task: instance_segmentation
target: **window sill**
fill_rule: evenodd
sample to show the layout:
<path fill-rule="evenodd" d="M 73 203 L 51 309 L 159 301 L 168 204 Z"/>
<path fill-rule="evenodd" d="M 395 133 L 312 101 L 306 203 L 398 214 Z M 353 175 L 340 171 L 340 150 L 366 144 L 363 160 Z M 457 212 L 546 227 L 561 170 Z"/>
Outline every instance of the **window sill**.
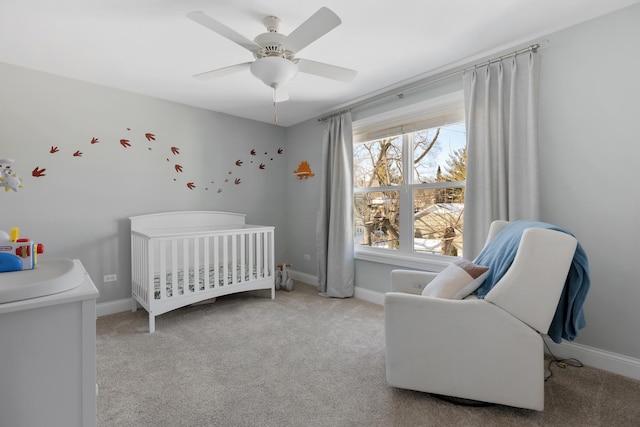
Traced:
<path fill-rule="evenodd" d="M 354 252 L 354 258 L 358 260 L 386 264 L 406 268 L 436 272 L 440 272 L 453 261 L 458 258 L 443 256 L 413 256 L 405 254 L 401 254 L 395 253 L 391 254 L 378 251 L 366 250 L 359 249 Z"/>

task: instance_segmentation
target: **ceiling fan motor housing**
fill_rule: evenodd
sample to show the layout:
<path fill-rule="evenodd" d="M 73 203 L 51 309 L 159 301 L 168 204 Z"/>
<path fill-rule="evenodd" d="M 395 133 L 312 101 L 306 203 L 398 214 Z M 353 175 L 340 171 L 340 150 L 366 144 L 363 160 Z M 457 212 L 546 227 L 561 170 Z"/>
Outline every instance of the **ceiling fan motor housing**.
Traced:
<path fill-rule="evenodd" d="M 254 42 L 263 48 L 253 53 L 256 59 L 267 57 L 279 57 L 292 60 L 294 56 L 293 52 L 287 50 L 284 46 L 285 35 L 275 32 L 270 32 L 266 33 L 263 33 L 255 37 Z"/>

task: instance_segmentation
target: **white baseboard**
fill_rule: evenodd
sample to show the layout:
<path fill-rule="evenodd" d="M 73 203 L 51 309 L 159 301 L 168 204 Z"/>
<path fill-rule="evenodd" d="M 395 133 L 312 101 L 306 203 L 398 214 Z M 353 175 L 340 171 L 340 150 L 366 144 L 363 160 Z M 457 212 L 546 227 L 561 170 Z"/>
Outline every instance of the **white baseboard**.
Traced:
<path fill-rule="evenodd" d="M 96 313 L 97 317 L 99 317 L 131 310 L 132 306 L 132 299 L 130 298 L 123 299 L 101 303 L 96 304 Z"/>
<path fill-rule="evenodd" d="M 384 305 L 384 294 L 379 292 L 373 291 L 363 288 L 359 287 L 355 287 L 354 292 L 354 297 L 362 300 L 374 303 L 380 305 Z M 317 286 L 318 280 L 317 276 L 315 276 L 293 270 L 289 270 L 289 274 L 292 279 L 303 282 L 310 285 Z"/>
<path fill-rule="evenodd" d="M 382 305 L 384 304 L 384 294 L 379 292 L 373 291 L 363 288 L 359 287 L 355 287 L 354 292 L 354 297 L 363 300 L 377 304 Z M 318 280 L 317 276 L 311 275 L 293 270 L 289 270 L 289 274 L 292 279 L 303 282 L 310 285 L 317 286 Z"/>
<path fill-rule="evenodd" d="M 294 280 L 303 282 L 310 285 L 317 286 L 318 281 L 317 276 L 310 275 L 308 274 L 293 270 L 288 270 L 288 273 L 290 277 Z"/>
<path fill-rule="evenodd" d="M 560 344 L 556 344 L 549 338 L 545 336 L 545 341 L 554 355 L 559 358 L 574 358 L 579 360 L 586 365 L 631 378 L 640 380 L 640 359 L 636 359 L 607 351 L 575 343 L 564 341 Z M 382 305 L 384 304 L 384 293 L 356 287 L 354 297 L 370 302 Z"/>
<path fill-rule="evenodd" d="M 384 293 L 373 291 L 363 288 L 359 287 L 355 287 L 355 298 L 374 303 L 380 305 L 384 305 Z"/>
<path fill-rule="evenodd" d="M 575 343 L 563 341 L 561 344 L 556 344 L 549 338 L 545 336 L 545 341 L 554 355 L 559 358 L 574 358 L 580 360 L 583 364 L 611 372 L 628 377 L 640 380 L 640 360 L 603 350 Z"/>

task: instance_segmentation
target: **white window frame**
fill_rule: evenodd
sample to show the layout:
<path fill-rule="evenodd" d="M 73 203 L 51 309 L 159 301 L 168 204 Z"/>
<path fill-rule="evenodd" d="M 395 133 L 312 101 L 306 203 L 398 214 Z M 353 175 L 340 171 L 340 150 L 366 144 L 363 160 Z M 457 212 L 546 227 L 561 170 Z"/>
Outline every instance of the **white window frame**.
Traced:
<path fill-rule="evenodd" d="M 353 126 L 354 144 L 390 136 L 403 134 L 403 148 L 402 146 L 404 183 L 398 186 L 353 189 L 354 194 L 370 192 L 399 191 L 400 219 L 400 229 L 399 246 L 397 250 L 392 250 L 361 245 L 354 245 L 354 258 L 358 260 L 388 264 L 400 267 L 440 271 L 459 257 L 436 254 L 418 253 L 414 252 L 413 223 L 413 191 L 422 188 L 463 188 L 465 183 L 448 183 L 414 184 L 412 171 L 413 147 L 412 141 L 408 141 L 411 132 L 457 123 L 464 122 L 463 92 L 457 92 L 432 99 L 421 103 L 354 121 Z"/>

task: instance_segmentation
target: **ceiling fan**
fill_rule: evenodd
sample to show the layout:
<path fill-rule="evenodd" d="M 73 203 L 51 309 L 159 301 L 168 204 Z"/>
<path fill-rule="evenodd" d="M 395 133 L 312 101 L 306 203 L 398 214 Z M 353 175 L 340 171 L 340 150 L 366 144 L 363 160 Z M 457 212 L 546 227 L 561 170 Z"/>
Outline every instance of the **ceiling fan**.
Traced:
<path fill-rule="evenodd" d="M 298 72 L 306 73 L 344 82 L 348 82 L 356 76 L 357 71 L 323 63 L 294 57 L 298 52 L 339 25 L 342 21 L 335 13 L 326 7 L 322 7 L 292 32 L 288 36 L 278 32 L 280 20 L 274 16 L 268 16 L 262 20 L 268 32 L 257 35 L 252 41 L 201 11 L 194 11 L 187 14 L 188 18 L 204 26 L 250 51 L 254 55 L 255 61 L 246 62 L 198 74 L 194 76 L 199 79 L 208 80 L 244 70 L 249 68 L 252 74 L 273 89 L 273 102 L 279 102 L 289 100 L 287 84 Z"/>

